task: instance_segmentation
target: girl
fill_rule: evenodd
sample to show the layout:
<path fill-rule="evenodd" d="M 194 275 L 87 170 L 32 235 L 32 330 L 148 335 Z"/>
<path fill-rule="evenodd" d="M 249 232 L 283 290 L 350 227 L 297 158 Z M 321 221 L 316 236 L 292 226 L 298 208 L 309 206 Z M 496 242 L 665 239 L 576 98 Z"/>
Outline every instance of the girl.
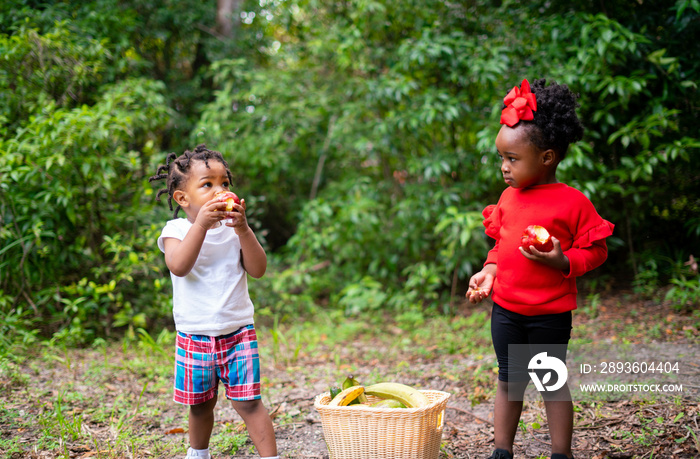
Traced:
<path fill-rule="evenodd" d="M 488 206 L 483 213 L 486 234 L 495 239 L 495 246 L 488 254 L 484 267 L 470 279 L 467 299 L 475 305 L 491 294 L 493 302 L 491 325 L 492 338 L 499 365 L 499 372 L 494 411 L 494 436 L 495 450 L 490 459 L 509 459 L 513 457 L 513 444 L 522 408 L 524 392 L 529 379 L 525 363 L 509 354 L 509 345 L 529 345 L 531 355 L 535 353 L 535 345 L 550 345 L 556 357 L 564 361 L 571 330 L 572 310 L 576 308 L 576 287 L 575 278 L 601 265 L 607 257 L 606 238 L 612 234 L 614 225 L 598 216 L 593 204 L 580 192 L 556 180 L 557 166 L 565 157 L 569 144 L 583 138 L 583 128 L 576 114 L 577 98 L 566 85 L 551 84 L 545 87 L 545 79 L 534 81 L 531 89 L 527 80 L 523 80 L 520 88 L 514 87 L 504 100 L 505 105 L 501 117 L 502 126 L 495 141 L 504 181 L 509 186 L 502 194 L 497 204 Z M 564 386 L 554 392 L 542 392 L 552 443 L 552 459 L 572 458 L 573 406 L 568 386 Z M 543 253 L 534 247 L 520 247 L 523 230 L 533 224 L 544 226 L 552 236 L 553 250 Z"/>
<path fill-rule="evenodd" d="M 278 459 L 272 422 L 261 400 L 258 348 L 253 320 L 254 309 L 248 293 L 246 273 L 258 279 L 265 273 L 267 261 L 265 252 L 247 223 L 245 201 L 235 204 L 233 211 L 225 212 L 226 204 L 214 196 L 221 191 L 229 191 L 232 180 L 231 172 L 221 154 L 200 145 L 193 151 L 186 151 L 180 156 L 169 154 L 165 165 L 160 166 L 150 181 L 166 179 L 166 188 L 158 191 L 157 198 L 168 192 L 170 209 L 176 204 L 173 220 L 168 221 L 158 240 L 158 247 L 164 252 L 166 264 L 170 271 L 173 285 L 173 312 L 177 333 L 174 402 L 189 405 L 189 447 L 187 458 L 210 458 L 208 446 L 213 427 L 219 380 L 224 383 L 226 396 L 247 425 L 250 437 L 261 456 Z M 187 218 L 176 218 L 180 208 Z"/>

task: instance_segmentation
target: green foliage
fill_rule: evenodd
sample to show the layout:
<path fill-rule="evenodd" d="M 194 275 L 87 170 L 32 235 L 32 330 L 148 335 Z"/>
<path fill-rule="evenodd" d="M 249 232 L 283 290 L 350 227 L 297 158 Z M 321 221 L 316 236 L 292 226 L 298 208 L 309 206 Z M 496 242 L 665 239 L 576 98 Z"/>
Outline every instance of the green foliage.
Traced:
<path fill-rule="evenodd" d="M 668 255 L 675 249 L 672 243 L 650 248 L 648 242 L 668 241 L 668 234 L 690 235 L 697 247 L 697 220 L 689 218 L 698 207 L 698 178 L 683 172 L 700 145 L 689 121 L 696 117 L 693 50 L 679 44 L 675 35 L 651 35 L 643 25 L 660 18 L 690 32 L 698 12 L 692 5 L 669 4 L 663 11 L 640 8 L 634 21 L 589 12 L 583 4 L 556 11 L 506 1 L 500 8 L 484 1 L 465 5 L 435 1 L 399 5 L 384 1 L 331 4 L 309 0 L 293 5 L 279 4 L 274 13 L 284 31 L 279 49 L 270 59 L 272 65 L 253 68 L 244 59 L 215 62 L 216 101 L 206 107 L 194 138 L 208 138 L 232 153 L 242 171 L 250 171 L 242 186 L 249 193 L 268 195 L 263 221 L 277 245 L 285 241 L 285 261 L 295 273 L 323 263 L 331 263 L 300 284 L 313 301 L 341 301 L 347 311 L 359 311 L 362 301 L 361 289 L 379 293 L 383 309 L 405 306 L 407 268 L 421 264 L 441 279 L 407 302 L 440 308 L 462 289 L 464 281 L 480 266 L 489 244 L 481 232 L 479 212 L 485 204 L 495 202 L 502 187 L 493 152 L 501 96 L 523 77 L 542 77 L 568 84 L 581 95 L 581 116 L 587 128 L 585 140 L 574 146 L 561 168 L 560 179 L 586 192 L 604 217 L 614 222 L 619 230 L 610 241 L 612 265 L 628 263 L 637 271 L 639 249 L 655 251 Z M 270 222 L 284 221 L 283 235 Z"/>
<path fill-rule="evenodd" d="M 684 302 L 693 278 L 672 274 L 669 262 L 700 252 L 700 181 L 690 166 L 700 147 L 697 131 L 700 61 L 693 37 L 700 35 L 698 1 L 607 2 L 605 15 L 594 2 L 470 2 L 361 0 L 333 1 L 241 1 L 230 39 L 216 34 L 216 5 L 192 0 L 155 3 L 144 0 L 41 3 L 11 0 L 0 5 L 0 309 L 3 331 L 15 332 L 26 345 L 41 334 L 78 344 L 125 328 L 131 337 L 169 318 L 169 285 L 163 259 L 153 243 L 169 214 L 162 204 L 154 211 L 153 189 L 145 180 L 163 160 L 163 151 L 181 151 L 202 142 L 224 153 L 233 170 L 235 191 L 249 202 L 251 223 L 271 255 L 267 277 L 250 285 L 258 309 L 281 318 L 327 306 L 351 315 L 391 313 L 407 326 L 420 323 L 424 313 L 450 313 L 462 298 L 468 277 L 478 270 L 491 244 L 482 231 L 480 210 L 497 200 L 503 188 L 493 147 L 503 95 L 524 77 L 554 79 L 580 93 L 580 115 L 586 127 L 585 139 L 572 147 L 557 178 L 582 190 L 616 228 L 607 269 L 649 294 L 675 280 L 668 300 Z M 10 346 L 3 333 L 0 350 Z"/>
<path fill-rule="evenodd" d="M 383 291 L 382 284 L 369 277 L 364 277 L 360 282 L 347 285 L 339 294 L 339 298 L 336 303 L 345 310 L 346 315 L 351 316 L 356 316 L 366 313 L 370 316 L 380 311 L 387 299 L 387 294 Z"/>
<path fill-rule="evenodd" d="M 659 275 L 658 264 L 656 260 L 652 258 L 646 262 L 635 277 L 633 284 L 635 293 L 639 294 L 648 299 L 659 298 L 658 293 L 661 281 Z"/>
<path fill-rule="evenodd" d="M 664 233 L 682 235 L 675 226 L 692 214 L 699 202 L 695 198 L 677 210 L 673 218 L 664 218 L 678 197 L 692 196 L 697 189 L 697 181 L 683 172 L 700 145 L 687 125 L 687 119 L 696 115 L 686 109 L 689 81 L 679 67 L 679 58 L 667 54 L 667 50 L 654 48 L 650 39 L 632 32 L 609 18 L 599 15 L 590 18 L 588 27 L 584 28 L 579 41 L 572 37 L 573 45 L 578 52 L 590 48 L 589 58 L 577 57 L 571 64 L 581 70 L 582 113 L 595 124 L 589 131 L 590 142 L 574 153 L 581 156 L 585 153 L 592 161 L 576 160 L 568 172 L 578 178 L 570 180 L 599 200 L 599 211 L 618 224 L 629 251 L 629 259 L 635 270 L 637 262 L 633 249 L 647 239 L 636 236 L 640 232 L 648 236 L 648 230 L 655 233 L 654 241 L 658 241 Z M 648 199 L 651 192 L 657 198 L 662 195 L 668 199 Z"/>
<path fill-rule="evenodd" d="M 0 53 L 3 57 L 0 61 L 0 103 L 0 132 L 7 133 L 7 128 L 15 129 L 25 120 L 31 116 L 40 115 L 46 105 L 54 103 L 59 107 L 70 107 L 79 105 L 90 100 L 90 95 L 108 64 L 109 52 L 101 41 L 94 39 L 84 40 L 69 31 L 65 22 L 58 22 L 52 30 L 42 35 L 38 30 L 23 26 L 15 33 L 9 36 L 0 35 Z"/>
<path fill-rule="evenodd" d="M 81 38 L 69 33 L 61 23 L 44 36 L 25 28 L 10 37 L 0 36 L 0 43 L 9 50 L 5 68 L 18 68 L 22 71 L 0 73 L 0 85 L 27 89 L 13 93 L 10 105 L 27 109 L 5 112 L 7 134 L 0 143 L 0 207 L 2 226 L 0 233 L 0 265 L 2 272 L 0 287 L 10 299 L 2 309 L 6 317 L 39 322 L 49 333 L 61 329 L 75 341 L 83 342 L 98 334 L 110 333 L 112 315 L 137 301 L 153 304 L 159 291 L 153 288 L 154 275 L 162 276 L 157 264 L 150 267 L 153 230 L 146 224 L 152 190 L 144 178 L 151 168 L 150 158 L 159 131 L 169 119 L 161 82 L 144 79 L 126 79 L 117 83 L 100 86 L 99 94 L 90 105 L 80 102 L 80 89 L 99 85 L 99 70 L 108 56 L 104 47 L 80 47 Z M 36 51 L 45 48 L 54 61 L 50 66 Z M 33 310 L 31 320 L 26 314 Z"/>
<path fill-rule="evenodd" d="M 672 286 L 666 294 L 665 299 L 671 302 L 676 309 L 681 310 L 697 310 L 698 305 L 700 305 L 700 279 L 698 275 L 698 266 L 697 262 L 691 254 L 689 261 L 682 263 L 676 263 L 674 276 L 669 280 Z"/>

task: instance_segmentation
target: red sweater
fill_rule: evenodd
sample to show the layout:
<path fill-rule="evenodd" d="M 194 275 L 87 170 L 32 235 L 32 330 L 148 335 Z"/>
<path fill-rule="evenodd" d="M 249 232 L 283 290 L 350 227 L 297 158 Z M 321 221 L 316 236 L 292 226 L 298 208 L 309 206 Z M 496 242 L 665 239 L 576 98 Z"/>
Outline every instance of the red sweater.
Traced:
<path fill-rule="evenodd" d="M 485 264 L 497 263 L 497 273 L 492 295 L 493 301 L 508 310 L 528 316 L 565 312 L 576 309 L 576 297 L 577 291 L 575 278 L 601 265 L 607 258 L 606 238 L 612 234 L 614 225 L 599 216 L 590 200 L 581 192 L 562 183 L 557 183 L 518 189 L 509 187 L 502 194 L 497 205 L 490 205 L 483 211 L 486 234 L 496 240 L 494 248 L 489 251 Z M 562 250 L 571 263 L 567 273 L 528 259 L 518 250 L 523 232 L 527 225 L 541 225 L 560 241 Z"/>

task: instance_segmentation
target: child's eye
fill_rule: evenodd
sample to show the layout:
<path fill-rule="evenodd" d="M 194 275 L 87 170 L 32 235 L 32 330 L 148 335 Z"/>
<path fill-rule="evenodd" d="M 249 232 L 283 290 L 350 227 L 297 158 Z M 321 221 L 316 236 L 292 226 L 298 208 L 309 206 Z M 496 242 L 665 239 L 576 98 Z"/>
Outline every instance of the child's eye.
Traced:
<path fill-rule="evenodd" d="M 222 185 L 225 188 L 229 188 L 229 185 L 231 185 L 227 182 L 223 182 Z"/>
<path fill-rule="evenodd" d="M 202 185 L 202 186 L 206 188 L 210 188 L 212 186 L 211 182 L 207 182 Z"/>

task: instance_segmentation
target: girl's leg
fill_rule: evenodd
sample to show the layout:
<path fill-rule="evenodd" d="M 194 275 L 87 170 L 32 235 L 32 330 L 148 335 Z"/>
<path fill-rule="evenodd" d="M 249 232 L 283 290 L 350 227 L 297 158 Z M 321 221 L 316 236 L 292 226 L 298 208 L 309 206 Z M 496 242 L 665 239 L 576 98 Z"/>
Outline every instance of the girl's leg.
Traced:
<path fill-rule="evenodd" d="M 504 449 L 513 454 L 513 444 L 522 410 L 523 404 L 523 395 L 527 385 L 528 381 L 516 382 L 507 382 L 498 380 L 494 411 L 494 446 L 498 449 Z"/>
<path fill-rule="evenodd" d="M 547 420 L 549 426 L 552 446 L 552 453 L 564 454 L 568 457 L 572 457 L 573 416 L 573 405 L 568 385 L 564 385 L 561 389 L 554 393 L 544 397 Z"/>
<path fill-rule="evenodd" d="M 528 382 L 527 366 L 509 354 L 509 344 L 521 344 L 525 347 L 528 342 L 527 330 L 523 323 L 525 317 L 507 310 L 494 303 L 491 320 L 491 332 L 494 349 L 498 360 L 499 376 L 494 407 L 494 445 L 496 449 L 503 449 L 512 454 L 513 445 L 523 405 L 523 395 Z M 509 379 L 511 381 L 504 381 L 499 378 Z"/>
<path fill-rule="evenodd" d="M 271 419 L 267 410 L 260 399 L 248 401 L 231 401 L 234 408 L 244 420 L 250 436 L 258 452 L 261 457 L 272 457 L 277 456 L 277 449 L 273 425 Z"/>
<path fill-rule="evenodd" d="M 544 400 L 546 413 L 550 432 L 553 453 L 564 454 L 568 457 L 572 456 L 571 448 L 573 433 L 573 406 L 569 388 L 566 383 L 562 388 L 554 392 L 545 391 L 541 393 Z M 570 311 L 566 313 L 554 314 L 542 316 L 537 316 L 533 318 L 534 325 L 529 339 L 530 343 L 539 343 L 531 345 L 533 354 L 544 351 L 566 363 L 567 349 L 571 334 L 572 324 L 572 316 Z"/>
<path fill-rule="evenodd" d="M 214 422 L 214 408 L 217 402 L 217 398 L 215 395 L 212 399 L 201 404 L 190 406 L 189 417 L 189 432 L 190 446 L 195 449 L 207 449 L 213 428 Z"/>

